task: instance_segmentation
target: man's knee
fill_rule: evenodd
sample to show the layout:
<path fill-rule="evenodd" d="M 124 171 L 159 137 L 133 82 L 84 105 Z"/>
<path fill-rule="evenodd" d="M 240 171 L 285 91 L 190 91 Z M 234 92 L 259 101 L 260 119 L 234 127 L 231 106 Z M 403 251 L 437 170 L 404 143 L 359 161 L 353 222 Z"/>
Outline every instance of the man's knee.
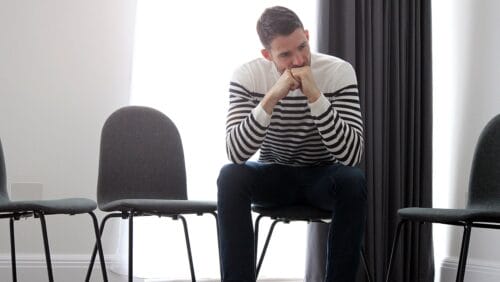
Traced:
<path fill-rule="evenodd" d="M 251 182 L 251 172 L 249 168 L 244 164 L 237 164 L 231 163 L 223 166 L 220 171 L 219 176 L 217 180 L 218 192 L 219 196 L 222 194 L 232 193 L 237 192 L 241 192 L 242 189 Z"/>
<path fill-rule="evenodd" d="M 338 189 L 337 196 L 346 200 L 353 201 L 360 203 L 366 202 L 367 195 L 366 186 L 366 181 L 364 173 L 361 169 L 354 167 L 348 167 L 346 166 L 341 169 L 340 173 L 337 173 L 336 178 L 335 176 L 336 189 Z"/>
<path fill-rule="evenodd" d="M 227 185 L 233 185 L 238 183 L 240 178 L 245 174 L 245 170 L 244 165 L 240 164 L 229 163 L 229 164 L 224 165 L 221 169 L 217 180 L 217 184 L 219 188 L 223 187 Z"/>

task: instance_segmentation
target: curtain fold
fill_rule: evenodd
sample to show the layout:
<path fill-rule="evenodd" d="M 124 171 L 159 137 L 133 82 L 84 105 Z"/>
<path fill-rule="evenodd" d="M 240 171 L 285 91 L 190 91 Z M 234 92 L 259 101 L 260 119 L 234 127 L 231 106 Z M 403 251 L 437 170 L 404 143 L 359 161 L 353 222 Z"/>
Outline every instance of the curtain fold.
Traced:
<path fill-rule="evenodd" d="M 397 209 L 411 206 L 432 207 L 432 69 L 431 46 L 431 0 L 319 0 L 319 11 L 318 48 L 320 52 L 334 55 L 349 61 L 356 69 L 365 129 L 365 152 L 362 164 L 366 174 L 369 193 L 369 205 L 365 238 L 365 247 L 370 267 L 376 281 L 384 281 L 389 254 L 397 223 Z M 433 281 L 434 269 L 431 224 L 408 225 L 402 234 L 390 281 Z M 364 276 L 360 273 L 358 281 L 364 281 Z"/>

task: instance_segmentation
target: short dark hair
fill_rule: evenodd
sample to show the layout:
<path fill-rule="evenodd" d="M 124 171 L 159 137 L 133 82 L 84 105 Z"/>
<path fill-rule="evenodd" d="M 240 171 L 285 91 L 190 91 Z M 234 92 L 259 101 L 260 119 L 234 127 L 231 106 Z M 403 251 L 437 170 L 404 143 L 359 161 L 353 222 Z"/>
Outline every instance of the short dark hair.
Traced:
<path fill-rule="evenodd" d="M 278 36 L 286 36 L 294 32 L 298 28 L 303 28 L 303 24 L 295 12 L 285 7 L 279 6 L 275 6 L 266 9 L 262 14 L 257 22 L 257 32 L 259 36 L 261 42 L 264 47 L 268 49 L 270 48 L 270 45 L 273 39 Z"/>

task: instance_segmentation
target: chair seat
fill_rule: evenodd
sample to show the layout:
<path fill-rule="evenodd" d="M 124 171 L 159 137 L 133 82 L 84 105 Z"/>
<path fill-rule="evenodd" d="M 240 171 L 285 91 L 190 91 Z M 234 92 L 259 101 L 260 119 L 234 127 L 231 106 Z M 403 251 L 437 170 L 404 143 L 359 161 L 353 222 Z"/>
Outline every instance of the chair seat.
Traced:
<path fill-rule="evenodd" d="M 496 222 L 500 222 L 500 210 L 486 209 L 454 209 L 432 208 L 425 208 L 412 207 L 408 208 L 403 208 L 398 211 L 399 216 L 403 219 L 408 220 L 431 222 L 444 223 L 467 222 L 477 222 L 481 221 Z"/>
<path fill-rule="evenodd" d="M 64 198 L 66 199 L 46 200 L 40 200 L 18 201 L 9 201 L 0 203 L 0 212 L 18 212 L 35 211 L 42 212 L 45 214 L 74 214 L 87 213 L 93 211 L 97 208 L 96 202 L 90 199 L 84 198 Z"/>
<path fill-rule="evenodd" d="M 331 219 L 332 213 L 333 212 L 313 207 L 304 205 L 284 206 L 283 207 L 277 206 L 265 206 L 253 205 L 252 210 L 264 216 L 267 216 L 273 218 L 279 218 L 293 220 L 302 220 L 311 221 L 324 219 L 328 220 Z"/>
<path fill-rule="evenodd" d="M 217 208 L 217 205 L 215 201 L 204 201 L 182 200 L 152 199 L 122 199 L 108 202 L 99 206 L 101 210 L 109 212 L 118 211 L 126 211 L 137 210 L 146 213 L 170 215 L 183 214 L 191 214 L 215 212 Z"/>

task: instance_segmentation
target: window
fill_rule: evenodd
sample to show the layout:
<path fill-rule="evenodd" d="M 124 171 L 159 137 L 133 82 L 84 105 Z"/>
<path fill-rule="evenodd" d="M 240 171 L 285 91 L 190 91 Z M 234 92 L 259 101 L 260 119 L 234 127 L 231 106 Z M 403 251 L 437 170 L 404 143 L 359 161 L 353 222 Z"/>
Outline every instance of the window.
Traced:
<path fill-rule="evenodd" d="M 297 13 L 310 33 L 312 50 L 316 50 L 316 2 L 294 0 L 282 1 L 161 1 L 137 1 L 137 6 L 131 104 L 151 106 L 166 113 L 178 126 L 183 142 L 186 163 L 189 199 L 215 200 L 217 192 L 216 181 L 220 168 L 228 162 L 225 149 L 225 121 L 228 105 L 228 83 L 234 69 L 240 64 L 260 56 L 261 45 L 255 30 L 255 22 L 266 6 L 281 5 L 289 7 Z M 166 218 L 144 218 L 135 222 L 134 249 L 134 273 L 141 277 L 159 277 L 176 279 L 189 277 L 189 270 L 181 224 Z M 281 230 L 288 234 L 281 236 L 277 235 L 271 245 L 260 275 L 276 277 L 302 277 L 304 271 L 306 227 L 298 224 L 275 229 L 278 234 Z M 187 217 L 197 278 L 219 278 L 218 254 L 214 218 L 207 215 L 202 217 Z M 123 243 L 119 251 L 123 259 L 123 267 L 114 271 L 127 273 L 127 231 L 122 229 Z M 284 267 L 272 267 L 274 256 L 276 262 L 283 259 L 284 248 L 291 247 L 286 253 L 297 252 Z"/>

